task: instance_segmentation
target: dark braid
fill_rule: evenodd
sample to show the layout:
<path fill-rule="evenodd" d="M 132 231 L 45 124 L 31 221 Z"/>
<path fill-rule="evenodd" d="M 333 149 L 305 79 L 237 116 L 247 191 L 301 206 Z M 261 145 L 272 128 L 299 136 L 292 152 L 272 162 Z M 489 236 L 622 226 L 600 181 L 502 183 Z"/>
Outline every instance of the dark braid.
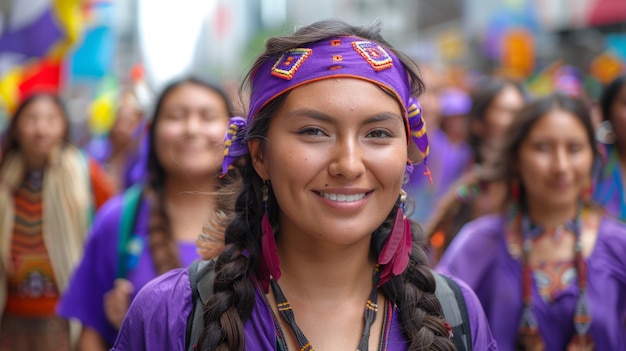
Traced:
<path fill-rule="evenodd" d="M 223 183 L 217 195 L 217 210 L 220 214 L 219 219 L 227 221 L 225 236 L 226 249 L 216 258 L 214 293 L 206 302 L 204 308 L 204 329 L 197 344 L 202 351 L 231 350 L 242 351 L 245 345 L 243 325 L 249 318 L 254 305 L 254 286 L 250 276 L 258 273 L 261 254 L 261 221 L 264 211 L 261 188 L 264 182 L 255 172 L 249 154 L 236 161 L 235 168 L 222 178 Z M 415 242 L 411 256 L 411 262 L 406 272 L 401 276 L 393 278 L 382 287 L 382 292 L 398 306 L 403 331 L 409 341 L 409 350 L 455 350 L 445 327 L 439 302 L 434 295 L 435 287 L 434 277 L 428 267 L 426 255 L 420 243 Z M 319 22 L 299 30 L 292 36 L 274 38 L 267 41 L 266 49 L 253 66 L 246 78 L 249 83 L 254 71 L 266 60 L 274 60 L 286 50 L 311 42 L 334 36 L 353 35 L 379 42 L 394 52 L 402 61 L 406 67 L 412 83 L 412 90 L 416 96 L 423 90 L 423 84 L 416 72 L 417 66 L 404 55 L 396 52 L 379 34 L 380 30 L 377 24 L 367 27 L 354 27 L 337 20 Z M 251 122 L 246 133 L 248 140 L 259 139 L 263 148 L 270 120 L 286 99 L 288 92 L 270 101 Z M 375 261 L 389 234 L 397 206 L 385 222 L 372 234 L 371 258 Z M 278 204 L 270 191 L 268 208 L 271 222 L 276 230 L 278 221 Z M 419 239 L 423 241 L 423 236 L 419 230 Z M 235 194 L 237 198 L 233 205 L 232 199 Z"/>
<path fill-rule="evenodd" d="M 456 350 L 448 335 L 443 318 L 443 314 L 440 303 L 434 294 L 436 285 L 433 275 L 429 267 L 427 256 L 423 248 L 426 242 L 424 232 L 419 224 L 412 223 L 413 243 L 409 265 L 401 276 L 394 277 L 381 288 L 382 292 L 398 307 L 399 319 L 406 337 L 409 344 L 408 350 L 441 350 L 452 351 Z M 371 249 L 371 255 L 376 260 L 391 230 L 397 207 L 390 214 L 385 222 L 373 234 Z"/>
<path fill-rule="evenodd" d="M 170 270 L 181 266 L 178 247 L 172 233 L 169 218 L 166 211 L 162 191 L 157 192 L 150 187 L 143 192 L 149 200 L 150 207 L 148 244 L 156 273 L 160 275 Z"/>
<path fill-rule="evenodd" d="M 215 268 L 216 273 L 214 287 L 214 293 L 204 306 L 204 318 L 205 328 L 198 342 L 202 350 L 243 350 L 244 343 L 243 322 L 248 319 L 254 304 L 254 286 L 249 276 L 258 270 L 261 253 L 260 239 L 261 235 L 261 220 L 264 210 L 261 192 L 262 181 L 255 172 L 247 154 L 243 165 L 236 176 L 241 181 L 233 182 L 231 177 L 231 187 L 243 186 L 243 190 L 238 196 L 234 206 L 235 215 L 228 226 L 225 233 L 226 248 L 217 258 Z M 270 213 L 277 213 L 275 204 L 270 202 Z M 218 211 L 224 199 L 218 197 Z M 248 253 L 248 257 L 242 253 L 244 247 Z M 276 216 L 272 216 L 272 223 L 276 223 Z M 230 189 L 226 193 L 233 193 Z"/>

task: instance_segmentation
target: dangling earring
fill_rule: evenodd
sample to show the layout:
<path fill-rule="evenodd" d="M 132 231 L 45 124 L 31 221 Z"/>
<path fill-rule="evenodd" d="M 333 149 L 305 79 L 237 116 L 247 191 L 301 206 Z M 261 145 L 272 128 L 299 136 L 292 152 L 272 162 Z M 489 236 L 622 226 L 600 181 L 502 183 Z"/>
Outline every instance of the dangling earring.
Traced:
<path fill-rule="evenodd" d="M 591 200 L 592 202 L 593 190 L 593 185 L 591 181 L 589 180 L 583 190 L 581 195 L 581 199 L 583 203 L 584 204 L 588 204 Z"/>
<path fill-rule="evenodd" d="M 267 185 L 269 182 L 266 181 L 263 185 L 261 189 L 263 193 L 263 198 L 264 212 L 261 223 L 262 235 L 261 242 L 262 252 L 261 269 L 260 276 L 261 280 L 260 282 L 265 293 L 269 293 L 269 282 L 272 277 L 277 281 L 280 279 L 281 273 L 279 260 L 273 229 L 269 220 L 268 207 L 269 189 Z"/>
<path fill-rule="evenodd" d="M 520 204 L 521 193 L 519 180 L 517 178 L 513 178 L 510 183 L 510 197 L 511 203 L 510 212 L 511 218 L 515 218 L 515 216 L 517 216 L 519 210 Z"/>
<path fill-rule="evenodd" d="M 394 222 L 389 235 L 378 257 L 378 265 L 384 265 L 377 285 L 379 287 L 383 285 L 393 277 L 402 274 L 408 265 L 412 246 L 411 226 L 410 222 L 404 213 L 404 203 L 406 199 L 406 192 L 401 189 L 400 198 L 400 205 L 397 210 Z"/>

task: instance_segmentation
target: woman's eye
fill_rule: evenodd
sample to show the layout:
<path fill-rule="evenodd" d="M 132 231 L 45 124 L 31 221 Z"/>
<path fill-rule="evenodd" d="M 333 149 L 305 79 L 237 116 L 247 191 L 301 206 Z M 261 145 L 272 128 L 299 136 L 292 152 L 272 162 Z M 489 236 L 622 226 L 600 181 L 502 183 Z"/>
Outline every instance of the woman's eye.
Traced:
<path fill-rule="evenodd" d="M 383 130 L 375 130 L 367 134 L 368 137 L 377 138 L 385 138 L 390 137 L 393 135 L 387 131 Z"/>
<path fill-rule="evenodd" d="M 581 151 L 583 148 L 584 147 L 580 144 L 570 144 L 568 148 L 570 152 L 574 153 L 577 152 Z"/>
<path fill-rule="evenodd" d="M 320 136 L 325 135 L 323 131 L 317 128 L 306 128 L 301 130 L 300 131 L 299 129 L 298 134 L 303 135 Z"/>

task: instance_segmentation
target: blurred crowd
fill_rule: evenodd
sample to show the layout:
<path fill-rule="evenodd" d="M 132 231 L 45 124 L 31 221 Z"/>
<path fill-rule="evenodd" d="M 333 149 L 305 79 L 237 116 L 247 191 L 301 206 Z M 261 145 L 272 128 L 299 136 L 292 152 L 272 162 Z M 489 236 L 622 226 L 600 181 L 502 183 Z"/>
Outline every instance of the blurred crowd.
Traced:
<path fill-rule="evenodd" d="M 222 229 L 215 225 L 215 181 L 220 175 L 229 118 L 244 111 L 238 104 L 247 97 L 235 95 L 231 86 L 222 86 L 192 77 L 181 77 L 163 88 L 148 106 L 143 103 L 134 87 L 122 87 L 115 93 L 115 118 L 110 129 L 80 143 L 70 139 L 71 123 L 61 96 L 36 90 L 19 102 L 3 135 L 0 165 L 0 280 L 0 350 L 69 350 L 75 342 L 81 350 L 106 350 L 112 346 L 130 302 L 143 285 L 172 268 L 188 266 L 194 259 L 214 257 L 223 247 Z M 489 305 L 499 300 L 492 285 L 507 286 L 504 276 L 521 276 L 526 266 L 545 273 L 545 284 L 538 287 L 545 301 L 554 301 L 564 288 L 574 284 L 567 273 L 580 268 L 577 253 L 560 254 L 562 244 L 584 241 L 584 233 L 567 226 L 572 213 L 559 213 L 559 209 L 575 208 L 576 217 L 586 219 L 576 211 L 588 211 L 626 222 L 626 75 L 616 75 L 595 98 L 586 94 L 580 74 L 564 64 L 553 80 L 549 92 L 538 97 L 522 80 L 491 72 L 475 74 L 417 62 L 427 88 L 419 98 L 430 144 L 430 156 L 406 178 L 407 215 L 422 226 L 422 237 L 433 268 L 461 277 L 487 302 L 484 307 L 497 339 L 499 329 L 510 328 L 502 334 L 517 334 L 518 320 L 511 322 Z M 588 271 L 603 269 L 593 265 L 617 266 L 616 278 L 587 275 L 588 285 L 619 284 L 626 285 L 622 250 L 618 262 L 606 262 L 611 253 L 601 254 L 607 238 L 596 234 L 593 245 L 580 251 Z M 554 254 L 526 261 L 525 237 L 509 236 L 487 237 L 507 226 L 523 225 L 530 215 L 529 230 L 538 227 L 551 238 L 548 246 Z M 498 259 L 504 252 L 521 262 L 514 273 L 498 272 L 493 268 L 507 266 Z M 626 315 L 619 315 L 600 335 L 625 332 Z M 592 309 L 624 310 L 609 297 L 603 302 L 591 300 Z M 589 150 L 588 157 L 581 161 L 582 150 Z M 569 262 L 566 269 L 556 263 Z"/>

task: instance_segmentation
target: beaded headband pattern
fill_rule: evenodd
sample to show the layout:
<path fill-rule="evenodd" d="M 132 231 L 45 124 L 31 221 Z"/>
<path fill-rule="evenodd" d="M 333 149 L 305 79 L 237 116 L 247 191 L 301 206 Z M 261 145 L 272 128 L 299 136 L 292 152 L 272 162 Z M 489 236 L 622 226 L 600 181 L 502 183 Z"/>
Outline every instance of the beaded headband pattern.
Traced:
<path fill-rule="evenodd" d="M 250 108 L 247 118 L 233 117 L 224 139 L 224 159 L 221 172 L 225 174 L 237 158 L 249 152 L 245 141 L 247 125 L 270 101 L 295 88 L 316 81 L 332 78 L 353 78 L 363 80 L 377 85 L 394 96 L 402 106 L 404 120 L 408 143 L 414 142 L 425 161 L 429 151 L 426 129 L 418 99 L 411 97 L 410 78 L 402 62 L 389 50 L 376 42 L 353 36 L 340 36 L 331 38 L 288 50 L 278 57 L 266 60 L 253 73 L 251 82 Z"/>

